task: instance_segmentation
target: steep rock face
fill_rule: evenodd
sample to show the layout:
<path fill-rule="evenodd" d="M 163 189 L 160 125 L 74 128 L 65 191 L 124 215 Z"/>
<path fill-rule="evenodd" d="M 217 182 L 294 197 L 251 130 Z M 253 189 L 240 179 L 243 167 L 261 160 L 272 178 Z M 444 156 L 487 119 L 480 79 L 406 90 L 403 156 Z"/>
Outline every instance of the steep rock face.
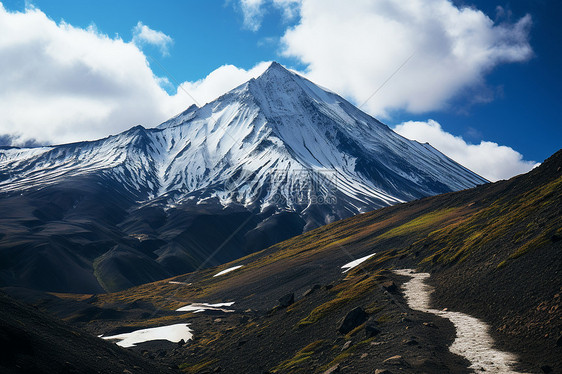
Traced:
<path fill-rule="evenodd" d="M 473 187 L 486 181 L 429 146 L 405 139 L 340 97 L 273 63 L 267 71 L 201 108 L 193 107 L 153 129 L 137 126 L 123 133 L 96 141 L 37 148 L 0 150 L 0 203 L 4 208 L 27 207 L 14 216 L 0 220 L 4 234 L 0 239 L 0 247 L 12 252 L 16 266 L 30 269 L 27 263 L 39 253 L 48 260 L 57 251 L 63 251 L 91 286 L 93 277 L 106 289 L 118 289 L 149 280 L 223 262 L 327 223 L 362 212 L 426 196 Z M 28 280 L 23 281 L 21 273 L 5 264 L 4 283 L 35 287 L 46 284 L 27 272 Z M 66 290 L 64 276 L 54 282 L 56 290 Z M 77 245 L 88 249 L 76 254 Z M 55 265 L 55 259 L 41 263 Z M 41 267 L 38 261 L 30 268 Z"/>

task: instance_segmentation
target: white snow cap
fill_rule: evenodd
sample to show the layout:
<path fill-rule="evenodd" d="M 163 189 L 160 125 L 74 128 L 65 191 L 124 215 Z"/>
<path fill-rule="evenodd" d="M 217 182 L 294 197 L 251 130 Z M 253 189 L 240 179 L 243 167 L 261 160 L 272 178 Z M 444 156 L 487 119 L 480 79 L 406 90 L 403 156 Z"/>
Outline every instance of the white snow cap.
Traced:
<path fill-rule="evenodd" d="M 0 168 L 9 178 L 0 181 L 0 191 L 19 191 L 60 182 L 77 176 L 98 174 L 139 196 L 142 202 L 162 197 L 166 206 L 173 207 L 192 199 L 197 203 L 214 201 L 223 206 L 241 206 L 262 208 L 274 205 L 281 211 L 290 211 L 301 214 L 313 204 L 325 210 L 326 223 L 362 212 L 430 195 L 473 187 L 486 181 L 429 146 L 405 139 L 339 96 L 286 69 L 277 63 L 272 63 L 263 74 L 239 86 L 200 108 L 192 106 L 177 116 L 152 129 L 137 126 L 120 134 L 96 141 L 32 149 L 0 149 Z"/>

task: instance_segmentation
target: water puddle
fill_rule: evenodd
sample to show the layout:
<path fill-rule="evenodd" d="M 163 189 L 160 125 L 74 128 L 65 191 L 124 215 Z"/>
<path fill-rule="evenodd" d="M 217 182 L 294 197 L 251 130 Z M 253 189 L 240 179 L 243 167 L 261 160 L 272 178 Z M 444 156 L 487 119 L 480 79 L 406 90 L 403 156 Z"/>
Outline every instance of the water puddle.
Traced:
<path fill-rule="evenodd" d="M 512 368 L 518 358 L 513 354 L 493 349 L 493 338 L 488 334 L 489 326 L 478 319 L 462 313 L 430 308 L 430 295 L 433 291 L 432 287 L 426 284 L 425 280 L 431 276 L 427 273 L 416 273 L 411 269 L 395 270 L 395 274 L 411 277 L 411 280 L 402 285 L 407 303 L 411 309 L 434 314 L 441 317 L 449 319 L 455 326 L 457 333 L 455 340 L 449 349 L 453 353 L 467 358 L 471 363 L 470 368 L 477 372 L 488 372 L 500 374 L 519 374 Z"/>

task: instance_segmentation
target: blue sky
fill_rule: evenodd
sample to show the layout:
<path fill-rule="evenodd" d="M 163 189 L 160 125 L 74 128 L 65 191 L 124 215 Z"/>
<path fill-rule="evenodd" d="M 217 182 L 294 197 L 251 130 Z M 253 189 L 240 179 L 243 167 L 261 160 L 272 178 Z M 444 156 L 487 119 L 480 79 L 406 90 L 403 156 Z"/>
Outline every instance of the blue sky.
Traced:
<path fill-rule="evenodd" d="M 341 7 L 348 2 L 304 0 L 161 1 L 157 4 L 149 1 L 2 1 L 6 20 L 15 19 L 15 14 L 26 15 L 36 32 L 17 32 L 22 20 L 14 20 L 11 28 L 13 45 L 3 48 L 0 36 L 0 55 L 16 56 L 14 50 L 35 38 L 55 49 L 73 48 L 74 39 L 81 46 L 50 68 L 64 76 L 64 88 L 45 82 L 46 101 L 59 99 L 48 106 L 64 108 L 70 98 L 76 112 L 43 109 L 31 90 L 16 80 L 41 74 L 32 66 L 16 74 L 23 61 L 43 58 L 34 54 L 3 69 L 18 76 L 3 77 L 6 82 L 18 82 L 10 103 L 0 136 L 21 142 L 62 142 L 97 138 L 121 131 L 137 123 L 150 127 L 191 104 L 187 91 L 202 103 L 263 70 L 262 62 L 275 60 L 304 74 L 312 80 L 341 94 L 356 104 L 361 104 L 411 55 L 411 60 L 362 108 L 408 137 L 430 142 L 445 153 L 478 172 L 487 167 L 491 180 L 507 177 L 527 170 L 559 149 L 562 137 L 561 90 L 562 34 L 557 24 L 562 8 L 557 0 L 464 1 L 435 0 L 452 21 L 443 20 L 435 30 L 429 30 L 435 22 L 427 0 L 412 1 L 419 19 L 401 22 L 411 9 L 390 0 L 356 1 L 364 5 Z M 112 74 L 123 75 L 116 66 L 130 66 L 129 73 L 139 81 L 129 85 L 136 93 L 121 94 L 126 88 L 117 85 Z M 15 97 L 35 99 L 38 115 L 22 114 L 30 104 Z M 102 62 L 78 70 L 81 54 Z M 98 82 L 97 74 L 108 79 L 108 84 L 89 84 L 86 75 Z M 137 62 L 139 56 L 149 63 L 148 73 Z M 92 35 L 79 34 L 83 30 L 107 41 L 92 40 Z M 139 32 L 144 25 L 147 32 L 144 38 Z M 66 61 L 75 61 L 70 72 Z M 156 77 L 158 88 L 151 79 L 150 73 Z M 503 174 L 497 170 L 503 167 L 510 170 Z M 467 51 L 453 51 L 459 45 Z M 486 166 L 495 157 L 496 165 Z M 447 43 L 458 45 L 446 49 Z"/>

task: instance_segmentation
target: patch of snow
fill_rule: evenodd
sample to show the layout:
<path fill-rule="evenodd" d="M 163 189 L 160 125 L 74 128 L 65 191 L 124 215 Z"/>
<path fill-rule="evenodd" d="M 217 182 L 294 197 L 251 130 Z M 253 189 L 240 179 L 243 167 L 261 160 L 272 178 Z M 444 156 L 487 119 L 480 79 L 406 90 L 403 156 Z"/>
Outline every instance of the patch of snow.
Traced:
<path fill-rule="evenodd" d="M 116 344 L 122 347 L 129 348 L 143 342 L 157 340 L 167 340 L 174 343 L 178 343 L 182 338 L 185 342 L 193 337 L 192 330 L 187 326 L 189 324 L 181 323 L 172 325 L 159 327 L 142 329 L 127 333 L 109 336 L 99 336 L 103 339 L 108 340 L 119 340 Z"/>
<path fill-rule="evenodd" d="M 209 304 L 207 303 L 195 303 L 184 306 L 175 310 L 178 312 L 190 312 L 197 313 L 202 312 L 206 310 L 216 310 L 224 312 L 234 312 L 234 310 L 222 308 L 227 307 L 233 306 L 234 302 L 228 302 L 226 303 Z"/>
<path fill-rule="evenodd" d="M 490 372 L 498 374 L 514 374 L 519 373 L 512 368 L 518 358 L 514 354 L 493 349 L 493 340 L 489 333 L 489 327 L 486 323 L 464 313 L 433 309 L 429 307 L 430 303 L 430 295 L 433 290 L 425 281 L 431 275 L 427 273 L 416 273 L 411 269 L 395 270 L 396 274 L 413 278 L 403 285 L 406 300 L 411 309 L 434 314 L 451 320 L 457 331 L 456 339 L 449 348 L 451 352 L 467 358 L 471 363 L 470 368 L 478 372 Z"/>
<path fill-rule="evenodd" d="M 167 283 L 172 284 L 184 285 L 188 286 L 192 284 L 192 283 L 181 282 L 179 281 L 170 281 Z"/>
<path fill-rule="evenodd" d="M 238 269 L 242 267 L 244 265 L 239 265 L 237 266 L 232 267 L 221 271 L 213 276 L 214 277 L 220 276 L 226 274 L 230 272 Z"/>
<path fill-rule="evenodd" d="M 372 254 L 358 259 L 357 259 L 346 264 L 341 267 L 343 269 L 342 273 L 345 273 L 351 269 L 359 265 L 373 256 L 377 254 L 375 253 Z"/>

